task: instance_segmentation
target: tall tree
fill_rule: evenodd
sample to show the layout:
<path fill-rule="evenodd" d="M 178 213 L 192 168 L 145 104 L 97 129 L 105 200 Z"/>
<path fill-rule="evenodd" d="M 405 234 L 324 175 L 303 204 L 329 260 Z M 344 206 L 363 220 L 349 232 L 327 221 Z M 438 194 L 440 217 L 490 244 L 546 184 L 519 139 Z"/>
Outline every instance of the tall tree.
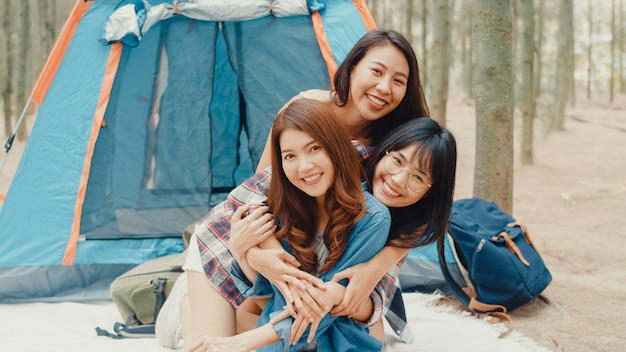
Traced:
<path fill-rule="evenodd" d="M 610 67 L 609 90 L 609 102 L 613 104 L 614 98 L 615 73 L 615 57 L 616 33 L 616 19 L 615 10 L 616 12 L 615 0 L 611 0 L 611 21 L 610 25 L 611 29 L 610 55 Z"/>
<path fill-rule="evenodd" d="M 414 12 L 413 7 L 413 0 L 407 0 L 405 1 L 406 11 L 406 18 L 405 16 L 406 24 L 406 36 L 408 40 L 412 43 L 413 43 L 413 28 L 412 28 Z"/>
<path fill-rule="evenodd" d="M 534 42 L 535 30 L 534 9 L 534 0 L 521 0 L 521 12 L 523 24 L 521 59 L 522 73 L 521 92 L 522 129 L 521 152 L 521 162 L 525 165 L 533 164 L 533 129 L 535 113 L 535 99 L 533 83 L 534 83 L 533 71 L 534 67 L 534 55 L 535 49 Z"/>
<path fill-rule="evenodd" d="M 41 39 L 41 46 L 42 62 L 44 62 L 51 51 L 57 36 L 56 11 L 56 7 L 54 3 L 49 0 L 38 0 L 40 18 L 39 16 L 40 23 L 39 26 L 39 35 Z"/>
<path fill-rule="evenodd" d="M 536 11 L 536 18 L 537 30 L 535 31 L 536 35 L 535 48 L 535 52 L 536 58 L 535 63 L 534 82 L 533 86 L 534 90 L 534 99 L 536 103 L 541 92 L 541 75 L 543 67 L 542 57 L 543 58 L 542 52 L 543 48 L 544 28 L 544 1 L 539 0 Z"/>
<path fill-rule="evenodd" d="M 618 67 L 617 70 L 619 73 L 619 89 L 620 93 L 624 93 L 624 86 L 626 86 L 624 82 L 624 33 L 626 30 L 626 23 L 624 23 L 624 0 L 619 0 L 619 26 L 617 34 L 618 38 L 617 42 L 619 43 L 617 53 L 617 63 Z"/>
<path fill-rule="evenodd" d="M 560 0 L 559 9 L 559 20 L 558 43 L 554 85 L 554 110 L 549 128 L 549 132 L 558 129 L 564 131 L 565 109 L 568 99 L 572 99 L 573 83 L 573 0 Z"/>
<path fill-rule="evenodd" d="M 422 23 L 422 30 L 421 45 L 422 49 L 421 66 L 422 79 L 421 80 L 423 85 L 427 87 L 429 77 L 428 73 L 429 69 L 428 50 L 428 39 L 427 41 L 428 33 L 428 17 L 429 17 L 427 0 L 422 0 L 422 17 L 421 15 Z"/>
<path fill-rule="evenodd" d="M 474 98 L 473 85 L 473 16 L 466 17 L 468 16 L 465 14 L 471 14 L 473 11 L 473 5 L 471 1 L 462 2 L 461 11 L 463 14 L 461 24 L 460 39 L 462 46 L 461 60 L 463 69 L 462 72 L 465 92 L 466 91 L 468 98 L 472 99 Z"/>
<path fill-rule="evenodd" d="M 3 76 L 2 96 L 5 133 L 7 136 L 11 134 L 13 129 L 12 118 L 12 97 L 13 93 L 12 82 L 12 73 L 15 71 L 12 69 L 15 53 L 13 52 L 11 24 L 14 10 L 9 2 L 3 1 L 2 3 L 4 7 L 2 22 L 2 36 L 4 39 L 4 46 L 2 51 L 4 52 L 4 59 L 0 61 L 0 63 L 4 63 L 4 74 L 7 76 Z"/>
<path fill-rule="evenodd" d="M 382 19 L 381 23 L 384 28 L 390 28 L 390 24 L 392 23 L 392 14 L 391 5 L 389 1 L 387 0 L 378 0 L 381 2 L 382 6 L 382 12 L 381 10 Z"/>
<path fill-rule="evenodd" d="M 437 0 L 433 10 L 433 43 L 430 50 L 431 62 L 430 79 L 428 83 L 430 87 L 429 91 L 430 99 L 429 103 L 430 107 L 431 116 L 443 126 L 446 122 L 446 108 L 448 95 L 447 89 L 448 85 L 447 83 L 449 66 L 448 63 L 448 53 L 450 32 L 449 9 L 449 0 Z"/>
<path fill-rule="evenodd" d="M 19 14 L 18 15 L 19 21 L 17 42 L 18 50 L 18 56 L 21 60 L 16 60 L 16 69 L 17 73 L 16 88 L 16 106 L 19 111 L 25 107 L 30 87 L 28 77 L 28 70 L 30 59 L 30 45 L 30 20 L 29 1 L 17 1 Z M 27 128 L 18 128 L 17 135 L 18 140 L 25 140 L 27 135 Z"/>
<path fill-rule="evenodd" d="M 620 93 L 624 93 L 625 88 L 626 84 L 624 81 L 624 43 L 626 40 L 626 23 L 624 23 L 624 0 L 620 0 L 619 3 L 619 41 L 618 39 L 619 47 L 619 51 L 617 63 L 619 66 L 618 70 L 619 72 L 619 89 Z"/>
<path fill-rule="evenodd" d="M 6 28 L 5 30 L 4 22 L 8 19 L 3 15 L 0 19 L 0 82 L 0 103 L 3 99 L 1 94 L 5 91 L 6 79 L 5 79 L 7 70 L 5 66 L 6 58 L 6 54 L 8 47 L 5 43 L 8 39 L 8 33 Z M 3 125 L 5 133 L 8 134 L 10 129 L 10 120 L 8 120 L 4 117 L 5 115 L 3 109 L 0 114 L 3 118 Z M 5 13 L 7 5 L 5 1 L 0 2 L 0 13 L 3 14 Z M 0 135 L 0 138 L 4 136 Z"/>
<path fill-rule="evenodd" d="M 592 51 L 593 37 L 592 39 L 593 31 L 593 15 L 592 0 L 588 0 L 588 35 L 587 58 L 587 80 L 586 89 L 587 99 L 591 99 L 592 74 L 593 61 L 592 60 Z"/>
<path fill-rule="evenodd" d="M 476 139 L 473 196 L 496 202 L 502 209 L 511 213 L 513 205 L 513 109 L 512 86 L 512 41 L 511 4 L 509 0 L 479 0 L 474 2 L 475 42 L 475 78 L 474 82 L 476 102 Z"/>

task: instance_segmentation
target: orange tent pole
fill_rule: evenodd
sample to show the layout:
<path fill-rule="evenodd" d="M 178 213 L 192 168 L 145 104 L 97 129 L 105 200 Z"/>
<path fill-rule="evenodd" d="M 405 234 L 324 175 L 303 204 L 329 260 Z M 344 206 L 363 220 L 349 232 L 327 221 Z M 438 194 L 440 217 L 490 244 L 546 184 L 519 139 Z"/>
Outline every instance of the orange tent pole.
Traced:
<path fill-rule="evenodd" d="M 62 263 L 64 265 L 72 265 L 74 261 L 77 248 L 80 231 L 80 220 L 82 213 L 82 206 L 84 201 L 93 153 L 96 141 L 101 127 L 104 121 L 104 116 L 110 97 L 110 95 L 121 57 L 123 46 L 121 43 L 111 44 L 108 59 L 97 105 L 95 110 L 90 137 L 85 157 L 84 164 L 75 205 L 74 215 L 70 237 L 68 240 Z"/>
<path fill-rule="evenodd" d="M 58 38 L 53 47 L 31 94 L 31 99 L 40 106 L 58 69 L 68 47 L 74 35 L 76 28 L 84 15 L 90 7 L 90 2 L 78 0 L 66 22 Z"/>

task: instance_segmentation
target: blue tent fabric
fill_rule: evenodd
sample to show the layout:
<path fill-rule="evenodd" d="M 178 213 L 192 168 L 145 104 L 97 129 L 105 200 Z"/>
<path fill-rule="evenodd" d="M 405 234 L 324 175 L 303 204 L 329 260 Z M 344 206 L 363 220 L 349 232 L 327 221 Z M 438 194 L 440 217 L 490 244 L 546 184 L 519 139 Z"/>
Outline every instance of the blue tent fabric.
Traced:
<path fill-rule="evenodd" d="M 274 116 L 280 107 L 300 91 L 313 88 L 326 89 L 331 87 L 329 72 L 320 50 L 310 15 L 279 17 L 269 15 L 242 21 L 206 21 L 179 15 L 155 22 L 133 42 L 110 44 L 103 37 L 107 21 L 115 10 L 132 1 L 104 0 L 85 2 L 78 0 L 77 6 L 87 7 L 76 28 L 43 100 L 16 173 L 0 210 L 0 302 L 109 299 L 108 283 L 132 267 L 149 259 L 183 251 L 181 233 L 186 226 L 202 218 L 209 208 L 223 199 L 226 192 L 252 174 L 262 152 Z M 347 0 L 309 1 L 309 10 L 318 9 L 335 60 L 338 65 L 353 45 L 367 30 L 353 2 Z M 108 63 L 117 58 L 113 52 L 123 46 L 110 90 L 104 91 Z M 63 265 L 66 249 L 75 239 L 71 229 L 78 228 L 75 256 Z M 103 97 L 107 97 L 102 125 L 96 119 Z M 146 4 L 153 6 L 172 1 L 150 0 Z"/>

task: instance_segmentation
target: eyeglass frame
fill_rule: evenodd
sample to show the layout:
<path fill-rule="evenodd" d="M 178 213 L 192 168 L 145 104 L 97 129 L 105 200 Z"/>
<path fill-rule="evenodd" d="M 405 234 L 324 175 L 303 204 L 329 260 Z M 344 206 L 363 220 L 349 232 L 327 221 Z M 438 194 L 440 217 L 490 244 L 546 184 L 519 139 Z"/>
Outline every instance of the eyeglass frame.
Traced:
<path fill-rule="evenodd" d="M 394 175 L 399 174 L 406 170 L 410 173 L 409 174 L 406 180 L 406 184 L 408 189 L 415 193 L 419 193 L 427 189 L 432 187 L 432 184 L 427 182 L 422 183 L 424 187 L 418 191 L 412 189 L 409 185 L 409 180 L 411 176 L 420 176 L 418 177 L 424 176 L 430 180 L 430 176 L 423 172 L 419 171 L 415 172 L 406 166 L 407 160 L 399 152 L 392 150 L 386 150 L 384 158 L 393 157 L 391 153 L 398 154 L 398 159 L 402 160 L 402 164 L 400 169 L 395 172 L 390 171 L 387 166 L 385 161 L 383 159 L 383 166 L 386 171 Z"/>

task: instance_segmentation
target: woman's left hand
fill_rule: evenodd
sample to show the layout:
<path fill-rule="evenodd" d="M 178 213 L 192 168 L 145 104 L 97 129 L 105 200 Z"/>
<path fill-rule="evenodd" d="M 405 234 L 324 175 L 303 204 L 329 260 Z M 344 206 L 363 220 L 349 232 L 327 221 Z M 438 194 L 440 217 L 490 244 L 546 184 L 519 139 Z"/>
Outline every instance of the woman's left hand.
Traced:
<path fill-rule="evenodd" d="M 345 316 L 352 317 L 357 311 L 360 305 L 364 303 L 376 286 L 381 277 L 377 275 L 373 274 L 372 270 L 368 269 L 366 262 L 351 267 L 335 274 L 331 281 L 338 282 L 344 279 L 349 279 L 342 301 L 331 310 L 332 316 Z"/>
<path fill-rule="evenodd" d="M 231 231 L 228 243 L 228 248 L 237 260 L 241 260 L 250 248 L 257 245 L 273 235 L 276 227 L 274 223 L 273 216 L 269 211 L 269 207 L 265 206 L 259 206 L 256 210 L 249 212 L 252 206 L 245 204 L 238 207 L 231 218 Z"/>

